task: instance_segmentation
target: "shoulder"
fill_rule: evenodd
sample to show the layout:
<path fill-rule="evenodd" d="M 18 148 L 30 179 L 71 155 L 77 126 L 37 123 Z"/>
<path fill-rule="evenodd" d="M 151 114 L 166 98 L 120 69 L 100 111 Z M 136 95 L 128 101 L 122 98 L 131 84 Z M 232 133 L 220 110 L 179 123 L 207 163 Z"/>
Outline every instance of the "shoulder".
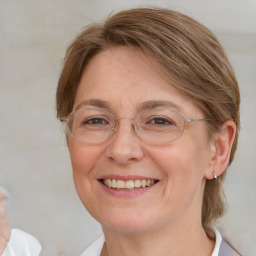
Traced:
<path fill-rule="evenodd" d="M 10 239 L 8 243 L 6 248 L 3 253 L 2 256 L 14 256 L 23 255 L 22 252 L 27 256 L 38 256 L 41 250 L 41 246 L 37 239 L 31 235 L 25 232 L 18 229 L 12 229 Z"/>
<path fill-rule="evenodd" d="M 213 227 L 213 231 L 215 234 L 215 246 L 214 250 L 212 254 L 212 256 L 241 256 L 241 255 L 231 244 L 226 238 L 223 238 L 217 228 Z"/>
<path fill-rule="evenodd" d="M 226 239 L 222 239 L 222 241 L 220 247 L 219 256 L 241 256 L 241 254 L 229 243 Z"/>

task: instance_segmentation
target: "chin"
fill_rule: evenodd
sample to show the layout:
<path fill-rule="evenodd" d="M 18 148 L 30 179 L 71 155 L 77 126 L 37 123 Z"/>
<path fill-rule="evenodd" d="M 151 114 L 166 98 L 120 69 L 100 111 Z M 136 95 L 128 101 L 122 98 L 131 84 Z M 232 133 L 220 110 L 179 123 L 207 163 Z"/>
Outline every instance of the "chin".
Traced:
<path fill-rule="evenodd" d="M 148 231 L 156 225 L 156 218 L 150 214 L 149 215 L 149 210 L 144 211 L 144 215 L 140 210 L 134 211 L 127 209 L 121 209 L 123 210 L 118 209 L 114 210 L 113 209 L 107 213 L 106 209 L 100 216 L 92 216 L 98 221 L 99 221 L 103 228 L 104 231 L 104 229 L 111 230 L 116 232 L 125 233 L 139 233 Z"/>
<path fill-rule="evenodd" d="M 126 234 L 137 234 L 141 233 L 146 232 L 150 229 L 150 224 L 148 223 L 142 223 L 138 221 L 134 222 L 133 219 L 128 220 L 127 218 L 126 220 L 116 221 L 111 221 L 113 222 L 108 221 L 108 222 L 101 223 L 103 230 L 109 230 L 115 232 Z"/>

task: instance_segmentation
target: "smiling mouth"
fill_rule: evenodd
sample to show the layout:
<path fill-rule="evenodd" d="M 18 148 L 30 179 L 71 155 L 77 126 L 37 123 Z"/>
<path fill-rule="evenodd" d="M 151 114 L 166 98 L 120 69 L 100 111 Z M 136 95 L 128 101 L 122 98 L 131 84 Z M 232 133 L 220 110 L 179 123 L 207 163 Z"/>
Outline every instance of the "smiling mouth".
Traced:
<path fill-rule="evenodd" d="M 140 180 L 130 180 L 124 181 L 126 180 L 108 179 L 102 179 L 99 181 L 107 187 L 118 190 L 130 190 L 142 188 L 149 187 L 157 183 L 159 181 L 157 180 L 150 180 L 152 179 L 144 180 L 146 179 Z"/>

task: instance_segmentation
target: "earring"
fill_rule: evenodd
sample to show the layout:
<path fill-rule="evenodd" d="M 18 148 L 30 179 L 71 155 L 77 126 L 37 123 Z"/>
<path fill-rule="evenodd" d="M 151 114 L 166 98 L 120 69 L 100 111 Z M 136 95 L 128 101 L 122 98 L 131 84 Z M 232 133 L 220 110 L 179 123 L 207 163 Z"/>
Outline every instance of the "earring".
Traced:
<path fill-rule="evenodd" d="M 218 178 L 215 172 L 213 172 L 213 178 L 216 179 Z"/>

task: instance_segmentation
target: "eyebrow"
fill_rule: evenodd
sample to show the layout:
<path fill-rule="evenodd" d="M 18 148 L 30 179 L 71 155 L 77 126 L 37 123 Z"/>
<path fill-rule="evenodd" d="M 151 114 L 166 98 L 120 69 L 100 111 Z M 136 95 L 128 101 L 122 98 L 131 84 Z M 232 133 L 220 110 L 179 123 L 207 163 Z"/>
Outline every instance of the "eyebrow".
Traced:
<path fill-rule="evenodd" d="M 110 104 L 106 101 L 98 99 L 91 99 L 89 100 L 85 100 L 78 104 L 76 108 L 74 109 L 77 110 L 83 108 L 85 106 L 89 105 L 102 108 L 110 108 Z"/>
<path fill-rule="evenodd" d="M 176 110 L 180 111 L 181 108 L 173 102 L 164 100 L 149 100 L 139 104 L 139 111 L 148 110 L 152 110 L 161 107 L 170 107 Z M 75 110 L 81 109 L 85 106 L 87 106 L 89 105 L 101 108 L 110 109 L 111 107 L 110 103 L 104 100 L 98 99 L 92 99 L 88 100 L 85 100 L 78 104 Z"/>
<path fill-rule="evenodd" d="M 151 101 L 146 101 L 141 104 L 140 109 L 141 110 L 150 110 L 161 107 L 170 107 L 180 111 L 180 106 L 179 106 L 174 103 L 170 101 L 162 100 L 149 100 Z"/>

